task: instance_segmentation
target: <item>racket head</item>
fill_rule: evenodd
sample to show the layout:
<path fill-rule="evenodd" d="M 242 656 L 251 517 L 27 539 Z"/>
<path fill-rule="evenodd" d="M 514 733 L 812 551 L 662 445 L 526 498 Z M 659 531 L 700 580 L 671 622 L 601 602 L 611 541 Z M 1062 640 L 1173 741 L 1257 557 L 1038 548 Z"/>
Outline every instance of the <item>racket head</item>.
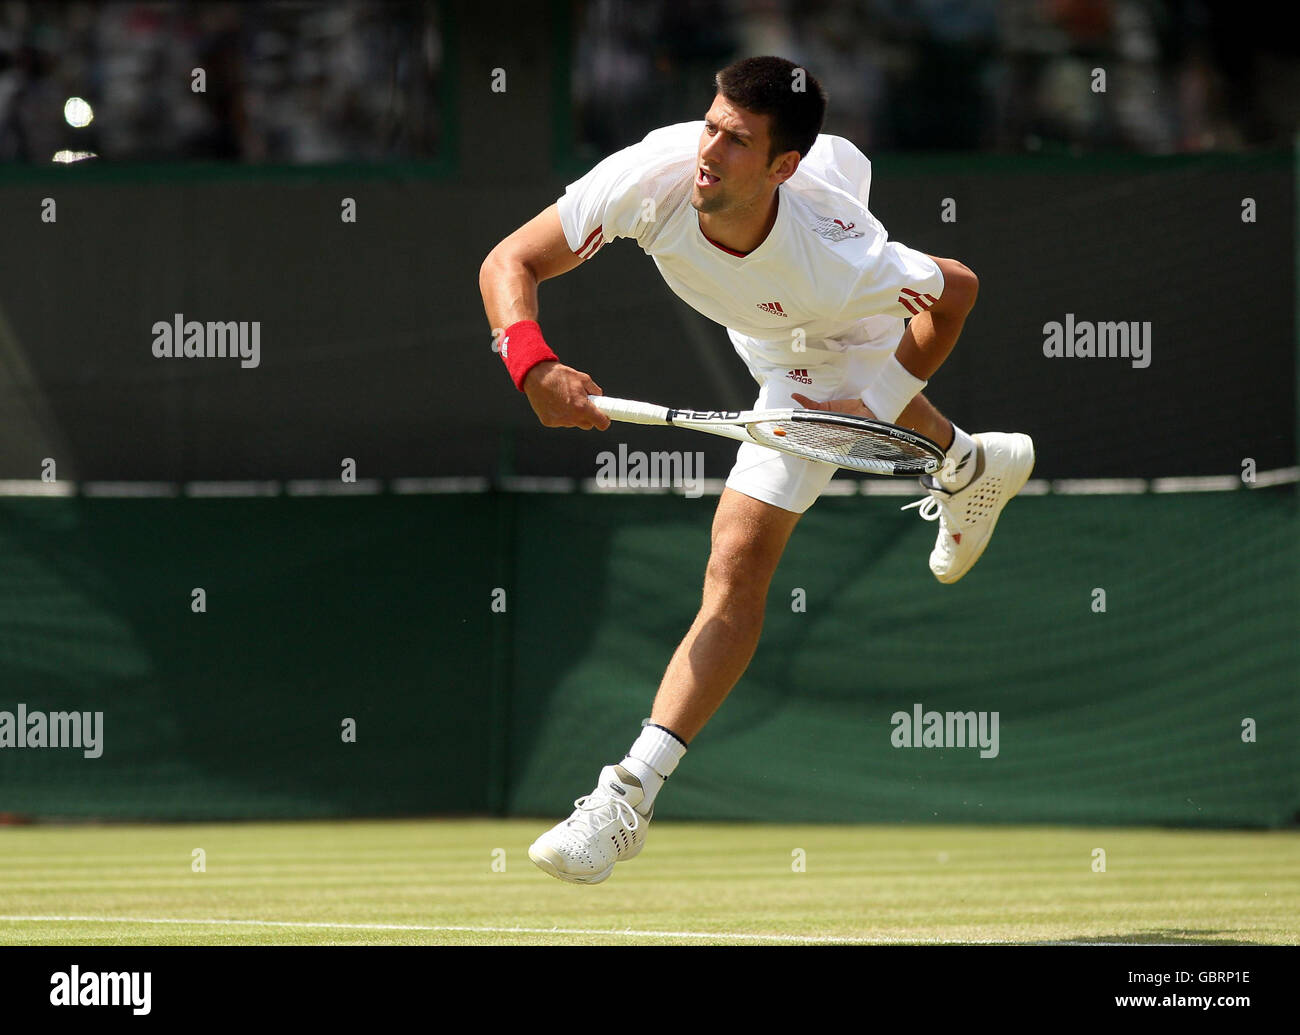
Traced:
<path fill-rule="evenodd" d="M 867 474 L 888 477 L 914 477 L 938 471 L 945 458 L 944 450 L 927 437 L 893 424 L 852 415 L 820 410 L 795 410 L 785 414 L 763 414 L 761 418 L 745 425 L 754 441 L 779 450 Z"/>

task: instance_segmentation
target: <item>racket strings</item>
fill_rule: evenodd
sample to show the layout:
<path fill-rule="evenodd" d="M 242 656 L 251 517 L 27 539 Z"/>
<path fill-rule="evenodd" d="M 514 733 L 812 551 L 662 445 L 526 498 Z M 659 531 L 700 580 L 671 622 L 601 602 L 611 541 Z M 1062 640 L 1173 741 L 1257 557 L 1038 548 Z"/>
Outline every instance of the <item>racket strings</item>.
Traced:
<path fill-rule="evenodd" d="M 807 420 L 794 421 L 762 421 L 749 425 L 750 434 L 760 443 L 788 451 L 795 451 L 810 458 L 869 473 L 926 473 L 937 469 L 938 462 L 933 449 L 922 443 L 872 430 Z"/>

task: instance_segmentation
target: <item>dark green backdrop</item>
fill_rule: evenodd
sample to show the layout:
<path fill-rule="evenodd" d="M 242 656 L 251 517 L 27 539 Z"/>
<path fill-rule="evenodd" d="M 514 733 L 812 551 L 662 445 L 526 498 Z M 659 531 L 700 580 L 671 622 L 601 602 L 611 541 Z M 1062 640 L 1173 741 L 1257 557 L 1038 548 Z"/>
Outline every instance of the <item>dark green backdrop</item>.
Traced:
<path fill-rule="evenodd" d="M 493 813 L 559 816 L 633 740 L 668 657 L 696 610 L 714 500 L 705 497 L 482 494 L 314 499 L 3 500 L 0 511 L 0 710 L 103 710 L 105 750 L 98 760 L 70 750 L 0 749 L 0 812 L 83 817 L 184 818 Z M 1006 513 L 990 552 L 960 585 L 940 587 L 925 569 L 935 527 L 898 512 L 894 498 L 823 498 L 801 522 L 773 585 L 764 640 L 749 673 L 693 747 L 661 801 L 661 817 L 835 821 L 1049 821 L 1282 826 L 1298 813 L 1297 621 L 1300 591 L 1294 487 L 1203 494 L 1021 498 Z M 892 748 L 890 716 L 919 702 L 927 709 L 1000 712 L 1000 751 Z M 208 613 L 191 612 L 190 590 L 206 589 Z M 357 743 L 340 740 L 344 717 L 357 719 Z M 1258 742 L 1242 743 L 1242 719 L 1256 720 Z M 1093 589 L 1106 590 L 1106 613 L 1092 611 Z M 807 611 L 792 611 L 793 590 L 804 590 Z M 492 611 L 494 589 L 505 589 L 505 612 Z"/>

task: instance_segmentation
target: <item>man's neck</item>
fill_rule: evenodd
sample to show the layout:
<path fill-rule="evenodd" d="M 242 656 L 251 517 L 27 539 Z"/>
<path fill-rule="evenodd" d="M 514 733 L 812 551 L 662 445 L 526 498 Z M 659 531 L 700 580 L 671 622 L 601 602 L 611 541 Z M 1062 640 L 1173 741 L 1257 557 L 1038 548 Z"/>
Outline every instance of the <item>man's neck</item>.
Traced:
<path fill-rule="evenodd" d="M 779 209 L 779 190 L 774 190 L 765 211 L 761 209 L 739 215 L 700 213 L 698 218 L 701 230 L 709 240 L 731 251 L 746 254 L 758 248 L 766 239 L 775 224 Z"/>

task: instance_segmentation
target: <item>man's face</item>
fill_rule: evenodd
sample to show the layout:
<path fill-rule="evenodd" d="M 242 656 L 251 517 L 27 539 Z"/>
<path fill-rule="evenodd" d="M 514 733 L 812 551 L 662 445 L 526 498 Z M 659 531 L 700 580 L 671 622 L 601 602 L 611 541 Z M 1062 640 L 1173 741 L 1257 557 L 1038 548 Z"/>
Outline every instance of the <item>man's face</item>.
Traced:
<path fill-rule="evenodd" d="M 790 174 L 771 180 L 772 173 L 781 169 L 786 157 L 779 154 L 774 162 L 768 162 L 769 145 L 768 116 L 754 114 L 732 104 L 718 93 L 705 117 L 705 126 L 700 139 L 691 199 L 692 206 L 701 213 L 713 213 L 762 203 L 778 183 Z"/>

